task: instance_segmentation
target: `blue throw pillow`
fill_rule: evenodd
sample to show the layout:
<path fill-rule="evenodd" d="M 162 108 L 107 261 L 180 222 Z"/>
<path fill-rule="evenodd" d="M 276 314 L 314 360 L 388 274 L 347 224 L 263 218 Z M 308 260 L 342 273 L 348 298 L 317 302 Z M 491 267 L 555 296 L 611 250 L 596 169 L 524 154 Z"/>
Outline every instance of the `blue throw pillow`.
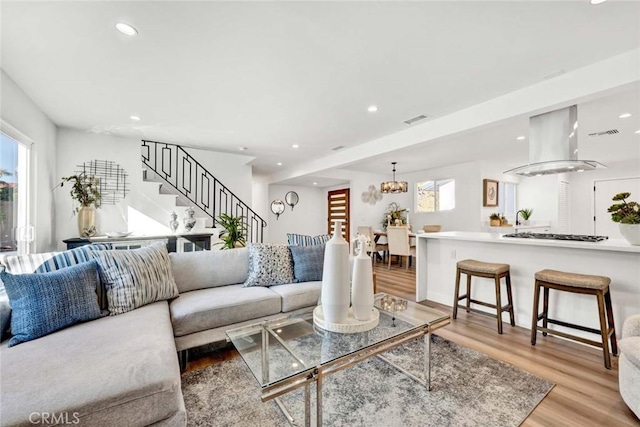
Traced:
<path fill-rule="evenodd" d="M 96 291 L 98 283 L 98 271 L 97 262 L 93 260 L 70 267 L 60 269 L 51 273 L 28 274 L 19 274 L 15 275 L 4 272 L 0 273 L 0 277 L 4 284 L 12 310 L 11 319 L 11 331 L 13 336 L 9 343 L 9 347 L 35 339 L 80 322 L 92 320 L 101 317 Z"/>
<path fill-rule="evenodd" d="M 296 283 L 312 281 L 318 281 L 322 280 L 325 247 L 324 243 L 319 245 L 305 246 L 290 246 L 289 248 L 291 252 L 294 266 L 294 282 Z"/>

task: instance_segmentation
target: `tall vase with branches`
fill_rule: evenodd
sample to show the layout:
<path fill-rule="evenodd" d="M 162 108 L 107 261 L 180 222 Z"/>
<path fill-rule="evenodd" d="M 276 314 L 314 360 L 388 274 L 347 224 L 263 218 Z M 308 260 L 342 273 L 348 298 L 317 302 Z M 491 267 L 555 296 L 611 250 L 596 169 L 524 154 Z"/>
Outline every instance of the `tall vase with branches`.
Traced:
<path fill-rule="evenodd" d="M 81 237 L 89 237 L 94 236 L 97 232 L 95 222 L 95 208 L 99 207 L 102 196 L 99 186 L 100 184 L 99 179 L 84 172 L 66 177 L 62 177 L 61 188 L 66 183 L 72 183 L 70 194 L 72 198 L 77 204 L 72 212 L 78 216 L 78 229 Z"/>

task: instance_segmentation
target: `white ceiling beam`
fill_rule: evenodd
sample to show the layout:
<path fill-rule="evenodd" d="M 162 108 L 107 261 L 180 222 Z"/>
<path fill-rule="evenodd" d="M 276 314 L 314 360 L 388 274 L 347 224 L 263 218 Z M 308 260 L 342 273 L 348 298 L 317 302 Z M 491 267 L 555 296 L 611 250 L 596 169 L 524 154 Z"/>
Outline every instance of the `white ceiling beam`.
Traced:
<path fill-rule="evenodd" d="M 604 94 L 622 86 L 640 82 L 640 49 L 635 49 L 548 80 L 541 82 L 456 112 L 407 129 L 309 162 L 269 175 L 266 181 L 274 183 L 331 169 L 344 167 L 366 159 L 436 140 L 442 137 L 478 128 L 490 124 L 522 115 L 532 115 L 569 105 Z"/>

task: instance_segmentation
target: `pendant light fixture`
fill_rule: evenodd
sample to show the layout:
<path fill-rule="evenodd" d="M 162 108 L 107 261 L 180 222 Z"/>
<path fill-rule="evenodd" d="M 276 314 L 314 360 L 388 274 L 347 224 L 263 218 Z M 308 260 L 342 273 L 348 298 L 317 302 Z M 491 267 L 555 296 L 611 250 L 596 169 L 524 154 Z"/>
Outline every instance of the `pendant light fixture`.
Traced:
<path fill-rule="evenodd" d="M 380 190 L 383 193 L 390 193 L 394 194 L 408 192 L 408 183 L 405 181 L 399 181 L 401 182 L 396 181 L 396 166 L 397 162 L 392 162 L 393 168 L 393 181 L 386 181 L 381 183 Z"/>

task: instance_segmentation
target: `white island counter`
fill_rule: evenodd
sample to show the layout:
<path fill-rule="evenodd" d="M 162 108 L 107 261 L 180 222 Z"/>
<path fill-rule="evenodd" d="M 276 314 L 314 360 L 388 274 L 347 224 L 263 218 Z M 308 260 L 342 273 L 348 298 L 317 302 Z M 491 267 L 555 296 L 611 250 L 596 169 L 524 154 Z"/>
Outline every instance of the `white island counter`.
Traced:
<path fill-rule="evenodd" d="M 535 272 L 544 269 L 552 269 L 583 274 L 591 274 L 611 277 L 611 293 L 617 333 L 620 333 L 624 319 L 630 315 L 640 313 L 640 246 L 632 246 L 624 240 L 607 240 L 599 242 L 589 242 L 510 238 L 492 233 L 463 232 L 419 233 L 417 239 L 416 300 L 421 301 L 426 299 L 449 305 L 453 304 L 456 267 L 457 260 L 474 259 L 481 261 L 510 264 L 516 324 L 527 328 L 531 328 L 534 276 Z M 595 297 L 550 291 L 550 317 L 598 328 L 598 315 Z M 495 295 L 492 283 L 487 279 L 473 277 L 472 298 L 495 303 Z"/>

